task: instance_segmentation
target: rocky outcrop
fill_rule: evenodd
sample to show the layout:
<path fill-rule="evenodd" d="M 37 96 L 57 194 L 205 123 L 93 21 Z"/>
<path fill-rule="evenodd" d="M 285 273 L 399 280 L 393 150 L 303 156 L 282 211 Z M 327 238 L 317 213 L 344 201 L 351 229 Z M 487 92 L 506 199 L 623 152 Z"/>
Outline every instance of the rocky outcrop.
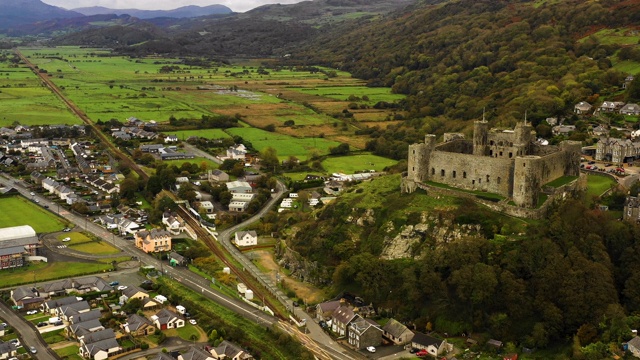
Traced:
<path fill-rule="evenodd" d="M 481 227 L 479 224 L 455 224 L 449 219 L 445 219 L 434 216 L 429 216 L 423 213 L 422 222 L 415 225 L 406 225 L 402 227 L 397 235 L 393 237 L 388 235 L 385 240 L 385 245 L 380 258 L 389 260 L 393 259 L 412 258 L 419 256 L 429 248 L 439 246 L 443 244 L 458 240 L 465 237 L 480 235 Z"/>

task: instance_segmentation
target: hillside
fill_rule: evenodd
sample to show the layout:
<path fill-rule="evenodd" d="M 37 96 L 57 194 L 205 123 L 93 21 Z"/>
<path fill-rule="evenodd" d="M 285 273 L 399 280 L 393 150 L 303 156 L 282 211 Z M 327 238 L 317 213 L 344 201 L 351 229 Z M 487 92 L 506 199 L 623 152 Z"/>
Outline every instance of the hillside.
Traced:
<path fill-rule="evenodd" d="M 464 131 L 469 129 L 471 120 L 480 118 L 485 108 L 487 120 L 498 126 L 511 126 L 525 116 L 537 126 L 541 120 L 551 116 L 570 117 L 577 102 L 617 94 L 627 74 L 612 68 L 611 57 L 622 47 L 614 43 L 599 43 L 598 38 L 587 36 L 598 29 L 634 26 L 640 13 L 637 2 L 617 0 L 601 2 L 567 1 L 452 1 L 439 5 L 417 4 L 404 13 L 374 21 L 360 21 L 348 24 L 334 32 L 321 34 L 312 45 L 292 54 L 292 61 L 325 65 L 352 72 L 356 77 L 366 79 L 371 86 L 391 86 L 395 92 L 410 95 L 404 105 L 412 120 L 386 134 L 376 131 L 368 149 L 386 157 L 428 133 L 441 134 L 446 131 Z M 415 134 L 407 139 L 395 135 L 401 133 Z"/>
<path fill-rule="evenodd" d="M 77 12 L 65 10 L 64 9 L 46 4 L 38 0 L 0 0 L 0 30 L 7 30 L 19 25 L 29 24 L 45 20 L 70 18 L 84 16 Z"/>
<path fill-rule="evenodd" d="M 216 5 L 200 6 L 193 5 L 181 7 L 170 10 L 151 10 L 129 9 L 112 9 L 98 6 L 92 7 L 76 8 L 72 10 L 87 16 L 105 14 L 128 15 L 142 19 L 148 19 L 164 17 L 175 18 L 186 18 L 213 15 L 228 14 L 232 13 L 232 10 L 226 6 L 214 4 Z"/>
<path fill-rule="evenodd" d="M 541 222 L 527 222 L 492 213 L 471 201 L 423 192 L 400 194 L 399 176 L 386 176 L 348 188 L 337 200 L 310 214 L 286 213 L 279 230 L 286 235 L 288 249 L 280 252 L 284 265 L 295 276 L 317 284 L 324 284 L 335 292 L 347 291 L 357 294 L 380 309 L 388 309 L 400 320 L 413 322 L 420 330 L 428 328 L 452 336 L 482 332 L 488 336 L 521 346 L 541 349 L 561 343 L 578 332 L 578 351 L 597 352 L 591 359 L 603 359 L 608 352 L 607 346 L 587 347 L 592 343 L 619 343 L 630 338 L 629 327 L 640 325 L 640 319 L 630 314 L 640 310 L 635 255 L 640 245 L 640 228 L 624 224 L 602 212 L 585 208 L 581 200 L 568 200 Z M 581 336 L 583 329 L 594 329 L 589 337 Z"/>

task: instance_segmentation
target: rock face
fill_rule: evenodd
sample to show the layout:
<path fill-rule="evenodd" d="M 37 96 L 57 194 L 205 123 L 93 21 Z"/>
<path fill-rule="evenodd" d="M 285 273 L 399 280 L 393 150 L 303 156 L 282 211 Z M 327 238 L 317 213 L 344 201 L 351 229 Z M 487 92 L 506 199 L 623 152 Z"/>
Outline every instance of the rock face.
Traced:
<path fill-rule="evenodd" d="M 427 247 L 434 247 L 460 239 L 464 237 L 479 235 L 482 227 L 478 224 L 465 224 L 461 225 L 455 224 L 450 220 L 428 215 L 423 212 L 421 223 L 414 225 L 406 225 L 401 228 L 399 233 L 394 237 L 389 236 L 385 240 L 385 246 L 380 258 L 389 260 L 396 259 L 419 257 Z"/>

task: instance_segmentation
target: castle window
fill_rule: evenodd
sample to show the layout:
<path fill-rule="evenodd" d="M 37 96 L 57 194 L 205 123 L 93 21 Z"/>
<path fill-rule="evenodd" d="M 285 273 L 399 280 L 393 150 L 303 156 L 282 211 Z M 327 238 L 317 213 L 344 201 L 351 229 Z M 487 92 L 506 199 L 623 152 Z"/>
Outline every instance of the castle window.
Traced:
<path fill-rule="evenodd" d="M 455 178 L 456 178 L 456 171 L 453 171 L 452 173 L 452 177 Z"/>
<path fill-rule="evenodd" d="M 414 155 L 416 152 L 414 148 L 413 153 Z"/>
<path fill-rule="evenodd" d="M 443 169 L 441 169 L 441 173 L 440 171 L 442 177 L 446 176 L 445 175 L 445 170 Z"/>
<path fill-rule="evenodd" d="M 431 170 L 431 175 L 434 175 L 435 174 L 435 170 L 433 167 Z"/>
<path fill-rule="evenodd" d="M 490 176 L 488 175 L 486 175 L 486 181 L 487 183 L 490 182 Z"/>
<path fill-rule="evenodd" d="M 497 184 L 500 184 L 501 183 L 501 179 L 499 176 L 497 179 Z"/>
<path fill-rule="evenodd" d="M 490 145 L 494 146 L 492 145 L 494 145 L 494 141 L 492 139 L 490 142 Z"/>
<path fill-rule="evenodd" d="M 463 178 L 466 179 L 467 177 L 467 176 L 466 172 L 463 172 Z"/>
<path fill-rule="evenodd" d="M 523 167 L 526 167 L 526 163 L 523 163 Z"/>
<path fill-rule="evenodd" d="M 478 180 L 478 184 L 481 184 L 482 179 L 480 177 Z"/>
<path fill-rule="evenodd" d="M 499 153 L 500 158 L 501 157 L 503 156 L 503 152 L 501 150 Z"/>
<path fill-rule="evenodd" d="M 489 155 L 489 156 L 493 156 L 493 150 L 490 150 Z"/>
<path fill-rule="evenodd" d="M 472 185 L 475 185 L 475 180 L 472 180 Z"/>
<path fill-rule="evenodd" d="M 509 158 L 512 158 L 513 156 L 512 152 L 509 152 Z"/>
<path fill-rule="evenodd" d="M 415 171 L 415 167 L 412 167 L 412 171 Z"/>

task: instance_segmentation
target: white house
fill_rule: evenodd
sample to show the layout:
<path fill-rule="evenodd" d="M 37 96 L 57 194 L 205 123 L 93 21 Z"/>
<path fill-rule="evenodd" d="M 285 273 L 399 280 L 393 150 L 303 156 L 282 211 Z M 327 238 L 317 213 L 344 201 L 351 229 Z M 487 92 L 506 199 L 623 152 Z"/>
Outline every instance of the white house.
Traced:
<path fill-rule="evenodd" d="M 242 144 L 238 144 L 240 145 L 235 145 L 228 148 L 227 151 L 227 158 L 233 159 L 237 159 L 241 160 L 245 159 L 245 158 L 247 151 L 246 147 Z"/>
<path fill-rule="evenodd" d="M 257 245 L 258 239 L 257 233 L 256 232 L 252 230 L 253 231 L 240 231 L 235 233 L 235 239 L 234 241 L 237 246 L 252 246 Z"/>
<path fill-rule="evenodd" d="M 232 201 L 229 205 L 229 211 L 234 212 L 243 212 L 248 208 L 249 202 L 239 201 Z"/>
<path fill-rule="evenodd" d="M 251 193 L 252 189 L 251 185 L 247 182 L 243 181 L 234 181 L 230 182 L 227 182 L 226 185 L 229 192 L 234 193 Z"/>
<path fill-rule="evenodd" d="M 445 340 L 438 339 L 422 333 L 416 332 L 411 340 L 411 344 L 413 348 L 420 349 L 426 349 L 428 353 L 432 356 L 436 357 L 440 355 L 444 354 L 452 348 Z"/>
<path fill-rule="evenodd" d="M 214 209 L 214 205 L 209 201 L 201 201 L 199 207 L 200 210 L 204 210 L 207 213 L 213 213 Z"/>

